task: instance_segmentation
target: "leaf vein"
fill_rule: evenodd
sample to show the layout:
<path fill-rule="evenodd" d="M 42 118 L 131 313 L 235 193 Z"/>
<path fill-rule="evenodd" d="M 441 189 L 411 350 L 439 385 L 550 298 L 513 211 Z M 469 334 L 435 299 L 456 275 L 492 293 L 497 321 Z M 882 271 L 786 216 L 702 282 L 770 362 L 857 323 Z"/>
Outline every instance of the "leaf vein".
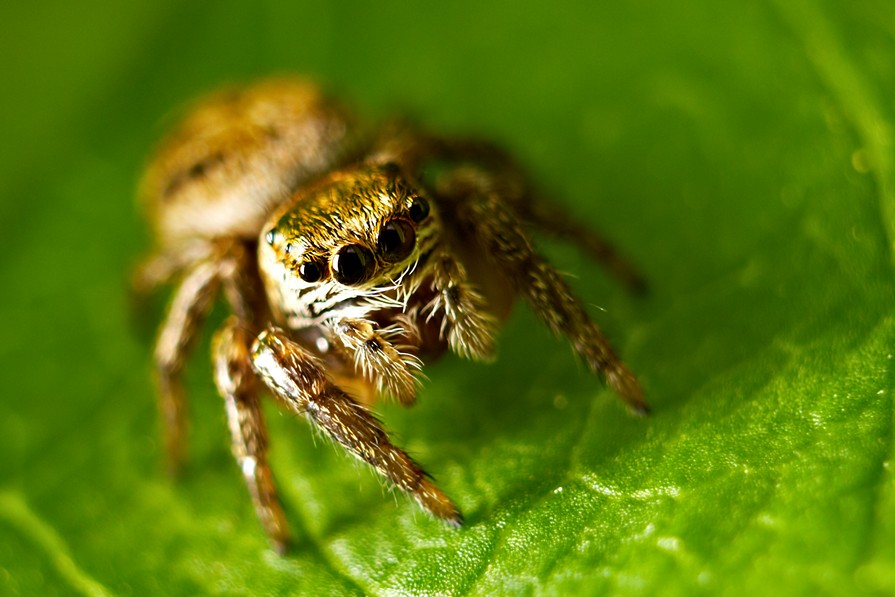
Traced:
<path fill-rule="evenodd" d="M 113 594 L 84 571 L 80 569 L 73 559 L 64 541 L 51 526 L 42 520 L 30 507 L 21 492 L 0 489 L 0 516 L 46 553 L 56 571 L 77 593 L 91 597 L 105 597 Z"/>

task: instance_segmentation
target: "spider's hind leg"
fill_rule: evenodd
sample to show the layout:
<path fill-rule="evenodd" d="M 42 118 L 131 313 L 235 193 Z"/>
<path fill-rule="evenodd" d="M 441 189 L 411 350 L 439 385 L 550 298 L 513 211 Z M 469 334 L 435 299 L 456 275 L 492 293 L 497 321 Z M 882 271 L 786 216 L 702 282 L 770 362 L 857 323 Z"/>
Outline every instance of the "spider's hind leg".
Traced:
<path fill-rule="evenodd" d="M 520 211 L 523 218 L 544 231 L 558 238 L 577 245 L 589 257 L 598 263 L 630 292 L 639 295 L 645 294 L 648 288 L 646 280 L 634 265 L 629 261 L 605 238 L 591 227 L 582 225 L 566 212 L 554 206 L 548 206 L 539 200 L 522 204 Z"/>
<path fill-rule="evenodd" d="M 590 227 L 582 225 L 576 218 L 554 202 L 549 202 L 536 191 L 521 165 L 510 153 L 490 141 L 472 138 L 447 138 L 405 131 L 403 136 L 397 135 L 393 146 L 383 150 L 384 154 L 404 165 L 411 171 L 418 171 L 426 160 L 443 160 L 456 164 L 468 164 L 486 169 L 490 173 L 487 178 L 479 178 L 478 184 L 486 184 L 494 192 L 498 193 L 504 202 L 510 205 L 521 220 L 535 228 L 578 246 L 583 252 L 603 267 L 632 293 L 643 294 L 647 288 L 646 280 L 634 265 L 625 257 L 604 237 Z"/>
<path fill-rule="evenodd" d="M 525 298 L 535 312 L 555 334 L 565 336 L 576 351 L 593 371 L 602 375 L 610 387 L 637 413 L 644 414 L 649 410 L 637 378 L 618 357 L 595 323 L 590 319 L 581 303 L 561 276 L 535 249 L 525 230 L 522 220 L 513 206 L 500 192 L 500 185 L 495 185 L 493 177 L 477 169 L 463 168 L 457 170 L 440 184 L 439 192 L 453 207 L 456 223 L 464 235 L 474 238 L 487 259 L 500 271 L 507 276 L 516 292 Z"/>

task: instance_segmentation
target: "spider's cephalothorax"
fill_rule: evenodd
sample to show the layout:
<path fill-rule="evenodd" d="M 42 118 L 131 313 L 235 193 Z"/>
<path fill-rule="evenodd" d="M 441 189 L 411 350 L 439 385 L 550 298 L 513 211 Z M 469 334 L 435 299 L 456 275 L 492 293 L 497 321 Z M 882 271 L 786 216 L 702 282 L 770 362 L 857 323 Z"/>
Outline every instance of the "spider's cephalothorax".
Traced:
<path fill-rule="evenodd" d="M 425 510 L 457 526 L 462 521 L 458 510 L 414 461 L 393 444 L 368 408 L 381 395 L 411 404 L 423 364 L 448 350 L 473 360 L 492 357 L 497 323 L 506 315 L 514 296 L 521 296 L 554 332 L 567 337 L 574 349 L 638 413 L 648 410 L 635 377 L 617 357 L 562 278 L 534 249 L 527 231 L 531 225 L 576 242 L 634 290 L 641 287 L 640 279 L 606 242 L 533 194 L 515 163 L 498 148 L 480 141 L 437 138 L 400 123 L 365 130 L 342 106 L 322 95 L 314 84 L 299 80 L 275 80 L 215 95 L 197 106 L 165 143 L 149 167 L 141 190 L 157 232 L 158 249 L 138 270 L 134 280 L 139 291 L 173 279 L 177 287 L 156 345 L 157 377 L 170 466 L 175 469 L 182 459 L 185 413 L 179 375 L 196 330 L 221 288 L 233 313 L 214 336 L 215 383 L 226 404 L 233 449 L 264 528 L 277 548 L 284 549 L 288 534 L 267 460 L 267 438 L 258 392 L 265 387 L 284 407 L 307 416 L 320 430 L 416 499 Z M 425 178 L 424 167 L 437 163 L 436 175 Z"/>
<path fill-rule="evenodd" d="M 276 211 L 259 250 L 262 277 L 279 321 L 294 329 L 313 327 L 328 319 L 339 317 L 362 317 L 384 306 L 406 308 L 407 299 L 418 287 L 432 252 L 439 246 L 441 224 L 428 199 L 415 192 L 391 163 L 381 167 L 363 167 L 341 171 L 324 179 L 299 194 L 295 201 Z"/>

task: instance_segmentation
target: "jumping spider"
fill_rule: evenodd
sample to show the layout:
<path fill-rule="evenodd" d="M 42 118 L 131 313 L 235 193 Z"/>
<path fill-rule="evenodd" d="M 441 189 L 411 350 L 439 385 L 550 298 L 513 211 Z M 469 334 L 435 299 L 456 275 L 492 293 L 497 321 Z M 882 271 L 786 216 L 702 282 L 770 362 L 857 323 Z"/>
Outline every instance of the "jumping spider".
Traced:
<path fill-rule="evenodd" d="M 289 535 L 267 458 L 267 434 L 258 395 L 265 388 L 287 409 L 304 415 L 324 433 L 414 498 L 423 509 L 455 526 L 461 524 L 461 512 L 406 453 L 395 446 L 368 408 L 378 397 L 389 396 L 404 405 L 412 404 L 423 363 L 449 350 L 469 359 L 486 360 L 493 356 L 495 335 L 515 296 L 521 296 L 554 333 L 565 336 L 584 361 L 637 413 L 648 411 L 638 381 L 616 355 L 561 276 L 534 249 L 526 229 L 529 224 L 574 241 L 633 289 L 641 284 L 636 274 L 605 242 L 554 207 L 540 203 L 512 158 L 487 142 L 431 136 L 400 120 L 369 129 L 309 81 L 282 79 L 218 93 L 199 103 L 169 136 L 148 166 L 140 191 L 156 235 L 157 247 L 135 272 L 136 290 L 145 291 L 172 280 L 176 287 L 158 337 L 154 355 L 169 467 L 175 471 L 183 458 L 185 410 L 180 374 L 197 330 L 221 289 L 232 313 L 215 335 L 213 345 L 214 382 L 225 403 L 234 452 L 265 532 L 278 549 L 284 549 Z"/>

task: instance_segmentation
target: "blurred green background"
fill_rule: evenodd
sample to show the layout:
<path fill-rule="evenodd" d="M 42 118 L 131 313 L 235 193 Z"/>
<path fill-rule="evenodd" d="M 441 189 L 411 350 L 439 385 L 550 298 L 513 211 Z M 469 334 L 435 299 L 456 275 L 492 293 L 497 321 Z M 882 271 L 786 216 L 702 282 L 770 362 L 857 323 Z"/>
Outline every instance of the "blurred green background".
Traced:
<path fill-rule="evenodd" d="M 462 1 L 417 8 L 398 2 L 86 2 L 0 5 L 0 51 L 5 93 L 0 94 L 0 220 L 3 231 L 0 276 L 2 398 L 0 406 L 0 593 L 25 595 L 372 594 L 895 594 L 895 482 L 893 478 L 893 311 L 895 19 L 889 0 L 846 3 L 822 0 L 569 2 L 520 8 L 519 3 Z M 518 308 L 501 337 L 501 358 L 490 367 L 447 359 L 431 367 L 417 408 L 380 407 L 385 422 L 463 508 L 469 524 L 457 533 L 439 525 L 310 432 L 305 422 L 269 409 L 274 465 L 297 544 L 284 559 L 269 550 L 229 452 L 223 410 L 211 383 L 206 339 L 187 374 L 193 418 L 190 468 L 178 483 L 163 477 L 150 368 L 151 324 L 134 323 L 126 295 L 128 271 L 150 242 L 132 197 L 142 164 L 179 105 L 219 85 L 284 71 L 314 76 L 373 118 L 409 111 L 434 130 L 491 137 L 515 152 L 554 199 L 603 232 L 644 269 L 653 290 L 644 300 L 628 296 L 572 247 L 543 243 L 646 387 L 655 415 L 637 421 L 527 311 Z"/>

